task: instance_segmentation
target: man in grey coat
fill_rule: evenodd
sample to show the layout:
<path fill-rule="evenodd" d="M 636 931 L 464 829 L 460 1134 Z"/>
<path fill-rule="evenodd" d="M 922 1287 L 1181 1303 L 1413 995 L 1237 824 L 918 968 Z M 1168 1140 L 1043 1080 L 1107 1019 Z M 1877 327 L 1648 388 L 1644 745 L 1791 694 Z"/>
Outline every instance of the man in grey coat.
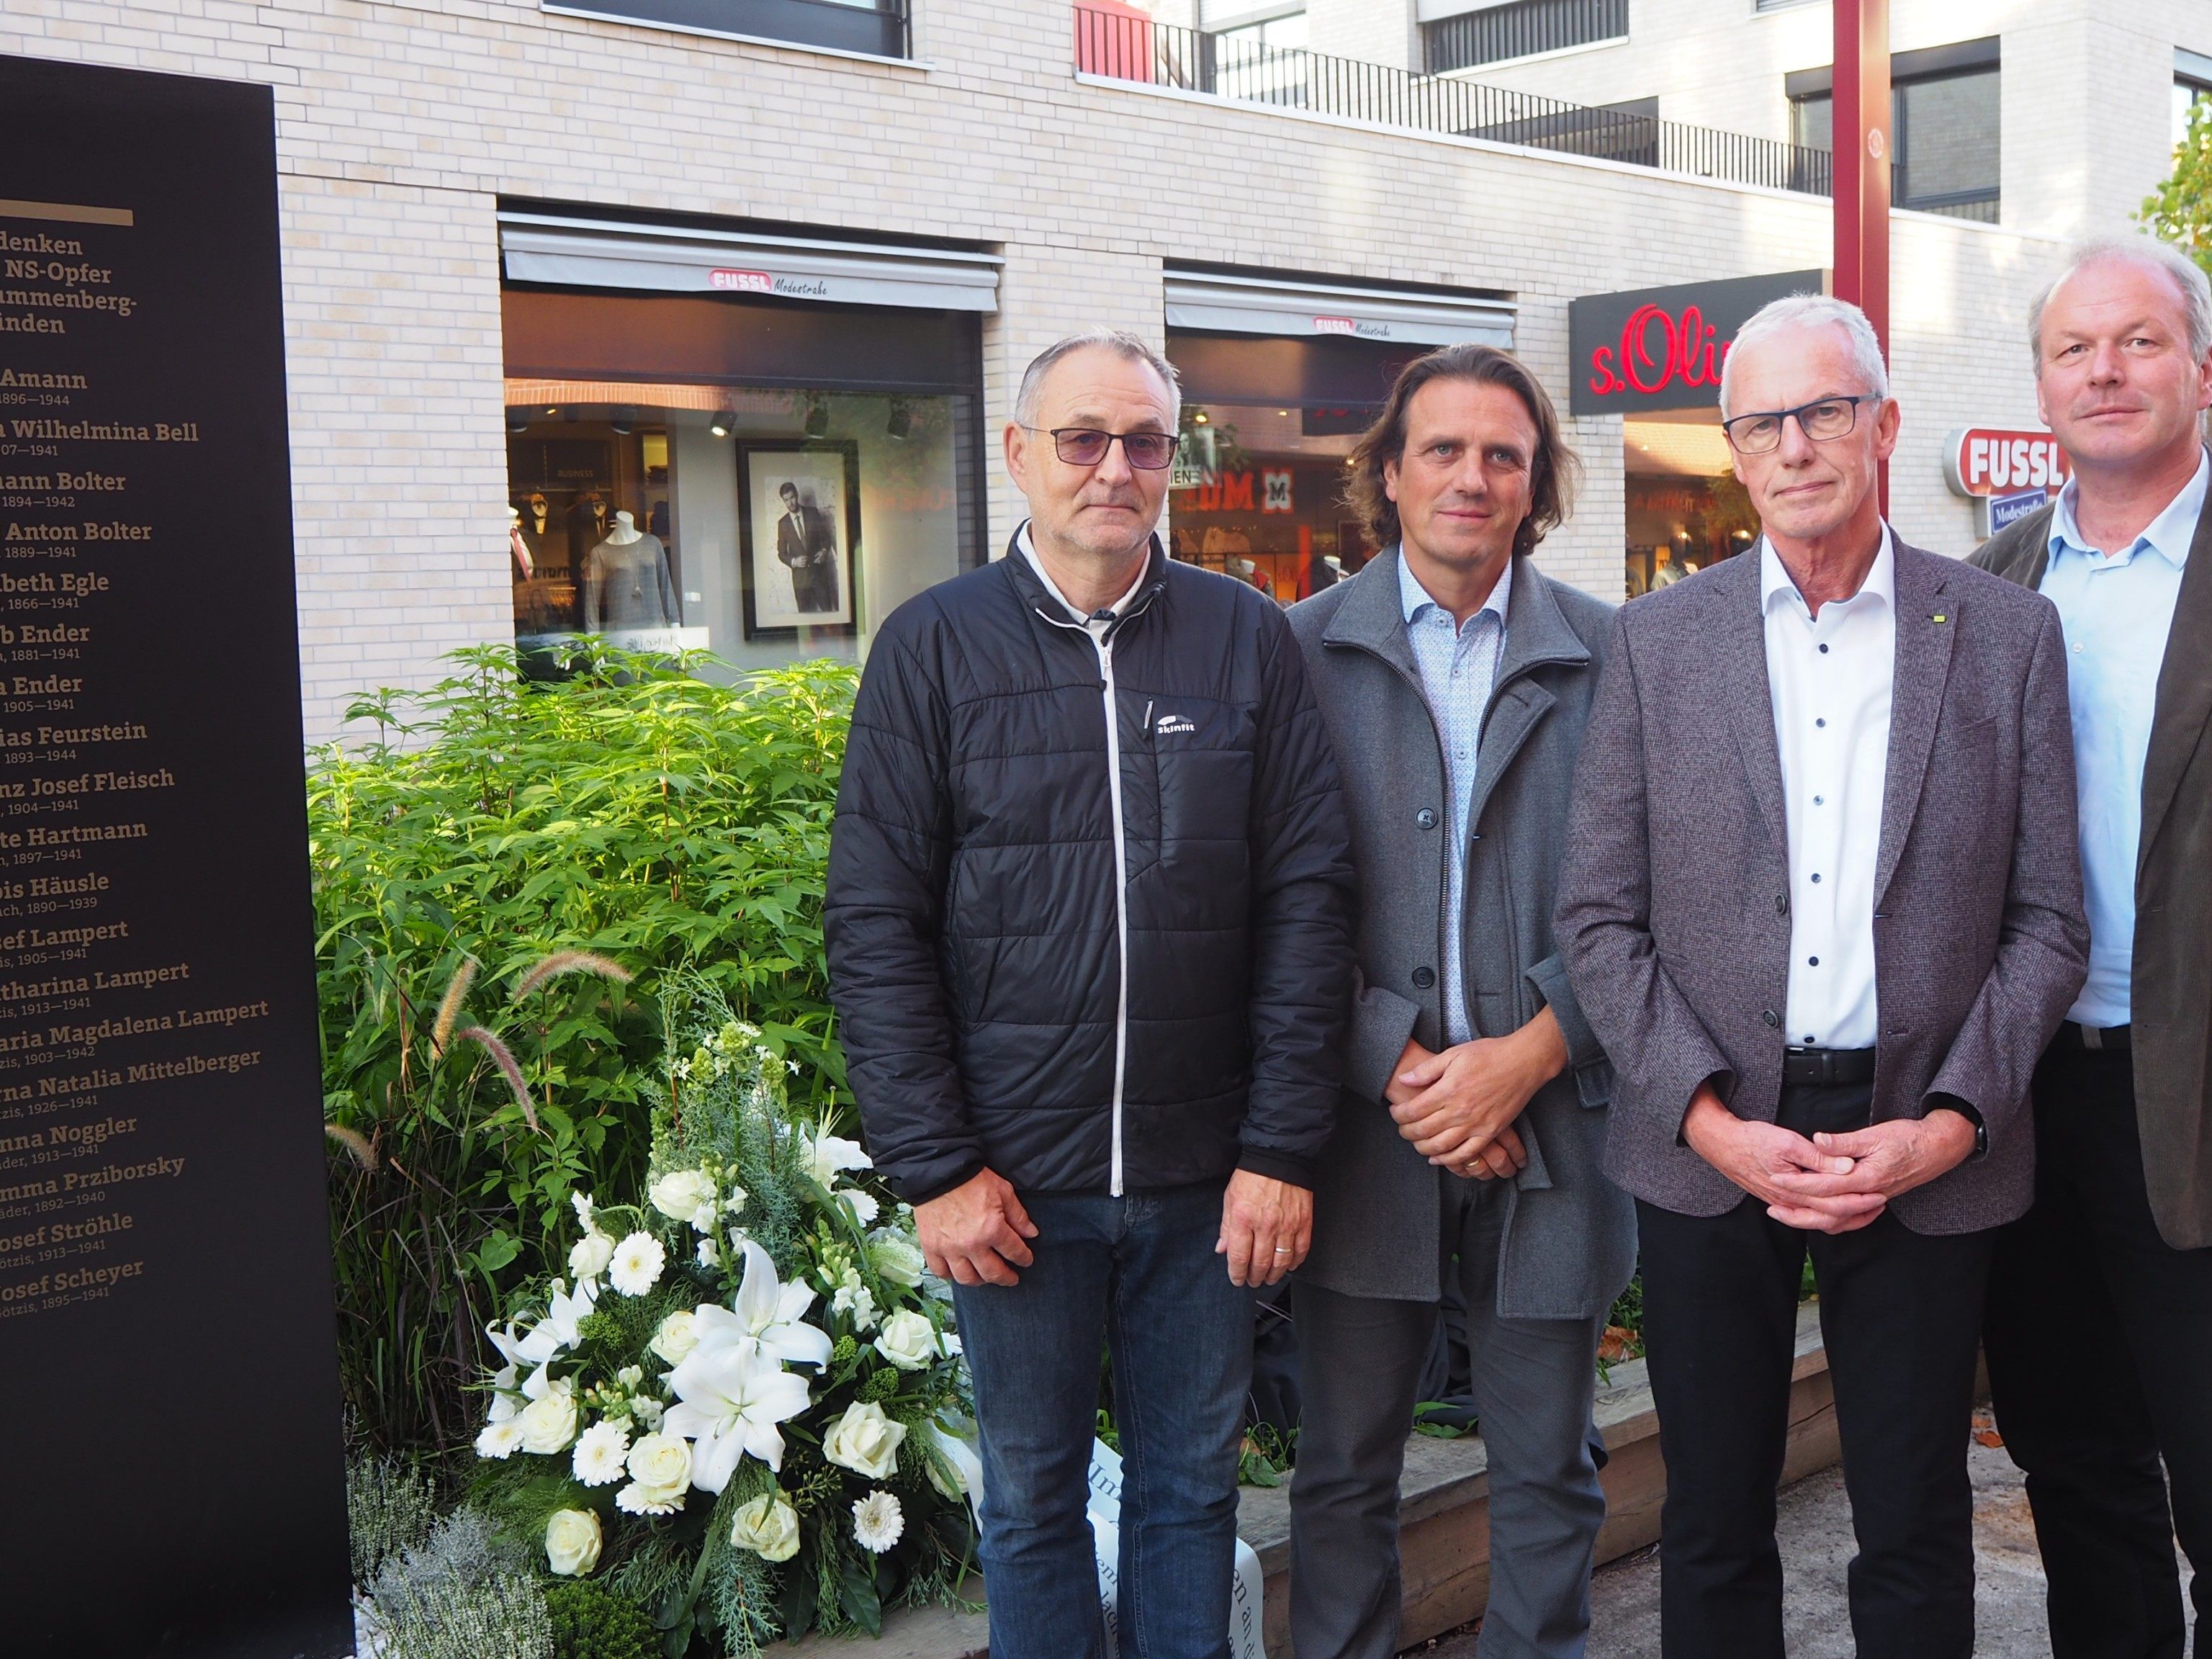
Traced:
<path fill-rule="evenodd" d="M 1606 606 L 1540 574 L 1528 553 L 1565 514 L 1571 458 L 1543 388 L 1517 360 L 1486 346 L 1442 349 L 1409 364 L 1352 459 L 1352 496 L 1382 553 L 1354 577 L 1290 611 L 1343 778 L 1362 892 L 1358 993 L 1338 1128 L 1316 1168 L 1313 1249 L 1291 1293 L 1301 1349 L 1302 1424 L 1292 1506 L 1291 1638 L 1299 1659 L 1389 1659 L 1400 1644 L 1397 1484 L 1444 1274 L 1455 1275 L 1468 1309 L 1473 1390 L 1489 1458 L 1492 1589 L 1479 1650 L 1487 1659 L 1580 1655 L 1589 1620 L 1589 1579 L 1605 1508 L 1589 1446 L 1595 1352 L 1605 1315 L 1634 1267 L 1630 1203 L 1599 1169 L 1611 1074 L 1553 946 L 1551 918 L 1571 775 L 1611 616 Z"/>
<path fill-rule="evenodd" d="M 1982 1300 L 1996 1229 L 2028 1207 L 2036 1152 L 2025 1098 L 2037 1058 L 2082 983 L 2087 963 L 2063 641 L 2050 601 L 1899 541 L 1881 518 L 1877 480 L 1900 422 L 1877 340 L 1856 307 L 1804 295 L 1774 302 L 1742 327 L 1723 368 L 1723 427 L 1765 532 L 1755 549 L 1621 610 L 1581 755 L 1559 912 L 1559 939 L 1581 1005 L 1617 1071 L 1606 1168 L 1638 1198 L 1648 1353 L 1668 1481 L 1662 1522 L 1662 1649 L 1666 1659 L 1783 1659 L 1782 1577 L 1774 1534 L 1801 1270 L 1810 1250 L 1859 1551 L 1848 1576 L 1856 1650 L 1869 1659 L 1970 1659 L 1973 1646 L 1972 1504 L 1965 1459 Z"/>

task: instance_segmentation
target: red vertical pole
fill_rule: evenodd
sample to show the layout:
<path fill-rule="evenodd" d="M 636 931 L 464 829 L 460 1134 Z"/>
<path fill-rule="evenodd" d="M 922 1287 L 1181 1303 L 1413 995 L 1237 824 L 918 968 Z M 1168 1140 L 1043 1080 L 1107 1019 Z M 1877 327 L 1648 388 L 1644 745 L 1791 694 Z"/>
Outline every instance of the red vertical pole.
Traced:
<path fill-rule="evenodd" d="M 1834 294 L 1859 306 L 1868 314 L 1887 356 L 1889 349 L 1889 218 L 1893 156 L 1889 55 L 1889 0 L 1833 0 L 1833 73 L 1832 93 Z M 1881 487 L 1884 512 L 1887 507 L 1887 469 L 1883 467 Z"/>

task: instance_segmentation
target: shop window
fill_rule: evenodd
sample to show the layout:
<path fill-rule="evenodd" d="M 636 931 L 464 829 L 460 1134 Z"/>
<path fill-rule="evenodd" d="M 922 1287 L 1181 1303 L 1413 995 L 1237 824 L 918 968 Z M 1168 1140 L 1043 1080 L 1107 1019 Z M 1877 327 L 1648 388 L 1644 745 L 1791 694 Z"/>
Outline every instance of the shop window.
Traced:
<path fill-rule="evenodd" d="M 1506 3 L 1424 21 L 1421 25 L 1426 71 L 1437 74 L 1579 46 L 1626 39 L 1629 33 L 1628 0 L 1510 0 Z"/>
<path fill-rule="evenodd" d="M 769 40 L 832 50 L 893 58 L 910 57 L 910 0 L 540 0 L 545 10 L 661 24 L 706 32 Z"/>
<path fill-rule="evenodd" d="M 1990 38 L 1892 56 L 1892 200 L 1899 207 L 1992 223 L 1999 222 L 2001 173 L 2001 87 L 1998 39 Z M 1810 150 L 1833 153 L 1832 70 L 1824 68 L 1788 75 L 1784 85 L 1790 103 L 1792 143 Z"/>
<path fill-rule="evenodd" d="M 1747 492 L 1733 475 L 1717 410 L 1680 411 L 1665 420 L 1630 420 L 1623 422 L 1626 557 L 1624 598 L 1632 599 L 1753 549 L 1758 540 L 1758 520 Z"/>
<path fill-rule="evenodd" d="M 972 317 L 778 306 L 696 296 L 548 293 L 510 289 L 507 295 L 508 500 L 516 641 L 526 661 L 542 672 L 562 672 L 580 635 L 650 653 L 703 650 L 738 669 L 821 656 L 857 658 L 879 620 L 902 601 L 981 559 L 977 331 Z M 811 362 L 842 382 L 811 384 L 787 371 Z"/>

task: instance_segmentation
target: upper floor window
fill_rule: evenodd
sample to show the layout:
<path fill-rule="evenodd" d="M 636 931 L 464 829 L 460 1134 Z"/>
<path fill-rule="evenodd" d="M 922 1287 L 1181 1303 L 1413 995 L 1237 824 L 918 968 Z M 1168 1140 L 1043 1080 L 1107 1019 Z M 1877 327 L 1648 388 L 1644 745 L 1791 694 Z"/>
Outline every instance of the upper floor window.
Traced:
<path fill-rule="evenodd" d="M 1507 3 L 1459 11 L 1456 15 L 1432 18 L 1423 7 L 1422 32 L 1425 70 L 1434 74 L 1626 38 L 1628 32 L 1628 0 L 1508 0 Z"/>
<path fill-rule="evenodd" d="M 910 0 L 540 0 L 546 10 L 672 26 L 680 28 L 888 58 L 910 57 Z"/>
<path fill-rule="evenodd" d="M 1275 6 L 1257 11 L 1246 5 L 1230 14 L 1227 8 L 1210 4 L 1205 9 L 1213 73 L 1212 89 L 1225 97 L 1302 106 L 1306 102 L 1308 20 L 1301 0 L 1294 6 Z"/>
<path fill-rule="evenodd" d="M 2185 137 L 2191 112 L 2197 103 L 2212 98 L 2212 58 L 2177 47 L 2175 53 L 2174 83 L 2172 92 L 2172 141 L 2178 147 Z"/>
<path fill-rule="evenodd" d="M 1892 56 L 1892 199 L 1896 206 L 1993 223 L 2000 218 L 2001 134 L 1999 42 L 1992 38 Z M 1792 143 L 1814 149 L 1833 149 L 1832 70 L 1825 68 L 1788 76 Z"/>

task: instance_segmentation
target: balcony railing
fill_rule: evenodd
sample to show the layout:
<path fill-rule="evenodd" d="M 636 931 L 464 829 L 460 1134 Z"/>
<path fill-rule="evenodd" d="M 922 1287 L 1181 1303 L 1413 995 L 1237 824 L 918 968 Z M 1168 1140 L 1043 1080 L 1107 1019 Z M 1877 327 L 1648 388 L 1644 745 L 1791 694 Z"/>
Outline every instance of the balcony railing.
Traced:
<path fill-rule="evenodd" d="M 1075 67 L 1101 77 L 1192 91 L 1234 101 L 1297 107 L 1343 118 L 1591 157 L 1740 183 L 1826 196 L 1832 191 L 1832 158 L 1827 151 L 1663 120 L 1636 110 L 1584 106 L 1443 76 L 1418 74 L 1368 62 L 1286 48 L 1153 21 L 1133 12 L 1075 6 Z"/>
<path fill-rule="evenodd" d="M 1427 22 L 1421 26 L 1425 65 L 1430 73 L 1440 73 L 1624 38 L 1628 34 L 1628 0 L 1511 0 L 1509 3 Z"/>

